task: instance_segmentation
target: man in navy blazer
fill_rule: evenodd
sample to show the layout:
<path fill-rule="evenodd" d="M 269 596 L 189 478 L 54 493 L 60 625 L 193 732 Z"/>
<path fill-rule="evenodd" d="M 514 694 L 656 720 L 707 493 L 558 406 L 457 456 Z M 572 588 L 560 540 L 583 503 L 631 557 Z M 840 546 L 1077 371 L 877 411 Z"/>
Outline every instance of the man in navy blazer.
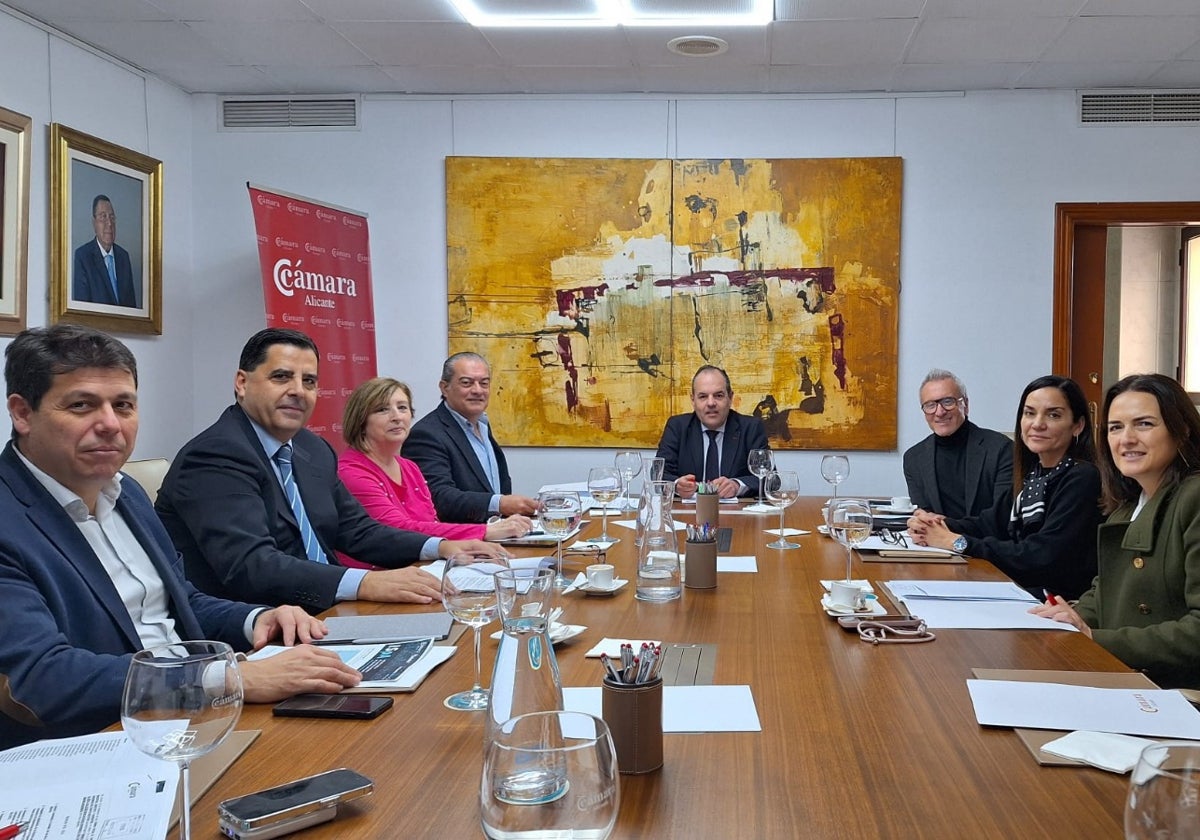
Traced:
<path fill-rule="evenodd" d="M 159 491 L 155 507 L 183 559 L 188 578 L 203 591 L 216 595 L 273 604 L 296 603 L 313 610 L 325 609 L 342 600 L 404 601 L 427 604 L 440 599 L 440 580 L 421 568 L 396 568 L 457 553 L 496 557 L 504 555 L 497 545 L 476 540 L 448 540 L 386 526 L 371 518 L 338 478 L 336 456 L 330 444 L 304 427 L 316 406 L 319 352 L 311 338 L 300 331 L 270 328 L 258 332 L 245 343 L 234 382 L 236 401 L 214 424 L 187 443 L 176 456 Z M 283 469 L 276 459 L 290 451 L 292 473 L 306 525 L 285 493 Z M 336 551 L 385 570 L 372 571 L 338 565 Z"/>
<path fill-rule="evenodd" d="M 657 456 L 664 458 L 663 480 L 675 481 L 676 491 L 682 498 L 694 495 L 699 481 L 713 484 L 721 498 L 758 494 L 759 479 L 748 472 L 748 457 L 751 450 L 769 448 L 762 420 L 731 410 L 733 392 L 728 375 L 723 369 L 705 364 L 694 374 L 691 387 L 692 413 L 673 416 L 667 422 L 659 442 Z"/>
<path fill-rule="evenodd" d="M 444 363 L 439 384 L 443 400 L 436 408 L 412 426 L 402 454 L 419 466 L 429 486 L 439 519 L 448 523 L 485 522 L 491 515 L 536 514 L 537 502 L 533 498 L 512 493 L 512 483 L 503 451 L 493 436 L 486 412 L 490 399 L 491 374 L 489 364 L 478 354 L 463 351 L 447 358 Z"/>
<path fill-rule="evenodd" d="M 1008 490 L 1012 489 L 1013 443 L 1005 434 L 976 426 L 967 419 L 969 405 L 965 387 L 959 378 L 947 370 L 933 369 L 926 375 L 919 392 L 921 407 L 932 434 L 907 450 L 903 456 L 903 469 L 911 502 L 919 508 L 957 519 L 974 516 L 989 508 Z"/>
<path fill-rule="evenodd" d="M 243 651 L 277 637 L 287 644 L 323 637 L 325 626 L 296 606 L 271 609 L 218 599 L 200 593 L 183 578 L 179 560 L 144 491 L 133 479 L 117 473 L 134 447 L 137 429 L 136 367 L 132 354 L 119 341 L 87 328 L 64 324 L 22 332 L 6 349 L 7 403 L 15 436 L 0 454 L 0 611 L 0 750 L 43 738 L 65 737 L 97 731 L 117 721 L 125 678 L 133 652 L 186 639 L 217 639 Z M 303 645 L 266 660 L 241 664 L 247 700 L 269 703 L 298 692 L 332 692 L 357 684 L 361 676 L 327 651 Z"/>
<path fill-rule="evenodd" d="M 127 250 L 115 243 L 116 229 L 116 215 L 108 196 L 100 194 L 94 198 L 92 204 L 92 217 L 95 237 L 75 250 L 71 298 L 77 301 L 132 307 L 140 306 L 138 288 L 133 278 L 130 256 Z M 111 256 L 113 263 L 113 274 L 109 272 L 107 260 Z"/>

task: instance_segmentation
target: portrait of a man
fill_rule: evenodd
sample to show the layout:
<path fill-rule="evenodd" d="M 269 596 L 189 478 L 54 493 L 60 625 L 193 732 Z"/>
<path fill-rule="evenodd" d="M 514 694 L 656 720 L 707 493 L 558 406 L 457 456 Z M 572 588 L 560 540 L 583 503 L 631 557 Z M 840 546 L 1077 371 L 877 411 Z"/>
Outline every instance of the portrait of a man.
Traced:
<path fill-rule="evenodd" d="M 94 238 L 75 249 L 72 279 L 72 299 L 79 301 L 139 308 L 139 286 L 134 280 L 129 252 L 116 242 L 117 228 L 117 216 L 111 199 L 106 194 L 97 194 L 91 201 L 91 215 Z"/>

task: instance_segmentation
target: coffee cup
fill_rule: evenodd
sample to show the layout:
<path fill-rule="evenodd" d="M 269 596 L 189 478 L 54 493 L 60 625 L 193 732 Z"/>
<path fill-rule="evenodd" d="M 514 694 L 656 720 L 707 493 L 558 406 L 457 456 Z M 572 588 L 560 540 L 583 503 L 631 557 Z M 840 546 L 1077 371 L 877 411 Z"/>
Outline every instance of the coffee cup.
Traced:
<path fill-rule="evenodd" d="M 851 611 L 857 611 L 863 609 L 865 604 L 863 589 L 858 585 L 841 581 L 832 581 L 830 591 L 829 602 L 831 606 L 837 609 Z"/>
<path fill-rule="evenodd" d="M 612 588 L 614 581 L 614 566 L 610 564 L 593 564 L 586 567 L 586 573 L 589 587 L 600 589 L 608 589 Z"/>
<path fill-rule="evenodd" d="M 898 509 L 907 510 L 911 508 L 911 500 L 909 496 L 892 496 L 890 502 L 890 506 L 894 509 Z"/>

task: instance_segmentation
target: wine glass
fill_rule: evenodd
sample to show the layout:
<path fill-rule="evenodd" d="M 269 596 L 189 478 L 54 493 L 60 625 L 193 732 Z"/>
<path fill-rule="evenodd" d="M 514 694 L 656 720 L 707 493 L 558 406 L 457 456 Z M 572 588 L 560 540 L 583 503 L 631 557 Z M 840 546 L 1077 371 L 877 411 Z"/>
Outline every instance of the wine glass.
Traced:
<path fill-rule="evenodd" d="M 615 454 L 614 465 L 623 480 L 624 495 L 622 509 L 628 504 L 631 481 L 642 471 L 642 458 L 640 453 L 636 451 L 620 451 Z"/>
<path fill-rule="evenodd" d="M 441 587 L 443 604 L 447 612 L 455 619 L 474 629 L 475 676 L 473 688 L 446 697 L 443 704 L 450 709 L 464 711 L 475 711 L 487 709 L 489 702 L 489 692 L 481 688 L 481 667 L 480 663 L 481 629 L 497 616 L 497 596 L 491 574 L 479 571 L 473 557 L 463 554 L 455 554 L 450 557 L 443 571 Z"/>
<path fill-rule="evenodd" d="M 829 506 L 827 523 L 831 536 L 844 545 L 847 551 L 846 582 L 852 582 L 852 550 L 866 541 L 872 529 L 872 514 L 868 501 L 859 499 L 843 498 L 832 500 Z"/>
<path fill-rule="evenodd" d="M 123 728 L 134 745 L 144 753 L 179 765 L 181 770 L 181 840 L 191 840 L 189 767 L 192 760 L 212 750 L 225 739 L 239 718 L 243 700 L 242 678 L 231 646 L 222 642 L 199 640 L 164 645 L 134 653 L 125 681 L 121 714 Z"/>
<path fill-rule="evenodd" d="M 821 463 L 821 473 L 824 480 L 833 485 L 833 499 L 837 500 L 838 485 L 849 476 L 849 461 L 846 455 L 823 455 Z"/>
<path fill-rule="evenodd" d="M 775 466 L 772 449 L 754 449 L 749 452 L 748 459 L 748 468 L 751 474 L 759 479 L 759 493 L 758 503 L 753 508 L 760 511 L 771 509 L 764 503 L 764 489 L 762 483 L 765 476 L 776 468 Z"/>
<path fill-rule="evenodd" d="M 602 505 L 602 533 L 598 540 L 608 543 L 614 543 L 620 540 L 610 538 L 607 532 L 607 505 L 616 499 L 621 491 L 622 485 L 621 476 L 616 467 L 594 467 L 589 471 L 588 486 L 588 491 L 593 498 Z"/>
<path fill-rule="evenodd" d="M 500 725 L 487 745 L 480 783 L 480 818 L 485 837 L 496 839 L 566 837 L 609 838 L 619 811 L 620 790 L 616 757 L 608 727 L 602 719 L 580 712 L 542 711 L 516 716 Z"/>
<path fill-rule="evenodd" d="M 1151 744 L 1143 749 L 1131 776 L 1125 811 L 1125 837 L 1129 840 L 1151 840 L 1200 836 L 1200 746 L 1194 742 L 1168 742 Z"/>
<path fill-rule="evenodd" d="M 798 474 L 794 471 L 785 471 L 771 470 L 763 479 L 761 483 L 764 487 L 766 499 L 775 507 L 779 509 L 780 515 L 780 522 L 778 539 L 767 544 L 767 547 L 779 549 L 791 549 L 800 547 L 799 543 L 794 543 L 786 539 L 784 527 L 784 515 L 787 508 L 797 500 L 799 493 L 799 483 Z"/>
<path fill-rule="evenodd" d="M 563 575 L 563 553 L 562 546 L 563 538 L 576 528 L 582 517 L 581 501 L 577 492 L 573 491 L 552 490 L 539 493 L 539 516 L 544 532 L 557 538 L 556 574 L 554 585 L 556 589 L 566 589 L 571 582 Z"/>

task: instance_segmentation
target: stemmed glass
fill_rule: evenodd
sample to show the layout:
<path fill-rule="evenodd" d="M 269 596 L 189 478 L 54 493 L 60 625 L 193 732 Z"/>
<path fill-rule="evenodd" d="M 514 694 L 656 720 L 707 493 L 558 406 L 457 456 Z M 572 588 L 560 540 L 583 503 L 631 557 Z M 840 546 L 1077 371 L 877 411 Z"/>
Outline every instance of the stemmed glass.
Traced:
<path fill-rule="evenodd" d="M 843 498 L 832 500 L 829 506 L 827 523 L 831 536 L 844 545 L 847 551 L 846 582 L 852 582 L 852 555 L 853 549 L 863 544 L 869 536 L 873 525 L 871 510 L 868 501 L 857 499 Z"/>
<path fill-rule="evenodd" d="M 776 468 L 775 466 L 772 449 L 754 449 L 749 452 L 748 459 L 748 468 L 751 474 L 759 479 L 759 494 L 758 503 L 752 509 L 762 512 L 771 509 L 764 501 L 764 490 L 762 482 L 765 476 Z"/>
<path fill-rule="evenodd" d="M 614 747 L 605 721 L 582 712 L 542 711 L 517 716 L 501 724 L 486 746 L 480 785 L 480 813 L 482 829 L 487 838 L 587 837 L 602 840 L 610 836 L 618 816 L 620 793 Z"/>
<path fill-rule="evenodd" d="M 1200 746 L 1193 742 L 1163 742 L 1150 745 L 1143 750 L 1131 775 L 1125 810 L 1125 837 L 1129 840 L 1151 840 L 1200 836 Z"/>
<path fill-rule="evenodd" d="M 607 532 L 607 505 L 616 499 L 621 491 L 622 485 L 621 476 L 616 467 L 594 467 L 589 471 L 588 486 L 588 491 L 593 498 L 602 505 L 602 533 L 598 540 L 608 543 L 616 543 L 619 539 L 610 538 Z"/>
<path fill-rule="evenodd" d="M 444 705 L 450 709 L 464 711 L 475 711 L 487 709 L 489 702 L 489 692 L 481 688 L 481 629 L 497 616 L 497 596 L 491 574 L 480 572 L 472 556 L 457 553 L 449 558 L 443 572 L 441 586 L 443 606 L 454 619 L 471 627 L 474 632 L 475 675 L 473 688 L 445 697 Z"/>
<path fill-rule="evenodd" d="M 632 480 L 642 471 L 642 455 L 636 451 L 618 451 L 614 459 L 614 465 L 622 479 L 624 496 L 622 505 L 623 509 L 628 502 L 629 498 L 628 494 Z"/>
<path fill-rule="evenodd" d="M 821 474 L 825 481 L 833 485 L 833 499 L 837 500 L 838 485 L 849 476 L 849 464 L 848 457 L 843 455 L 824 455 L 821 462 Z"/>
<path fill-rule="evenodd" d="M 181 772 L 181 840 L 191 840 L 189 764 L 196 758 L 211 751 L 225 739 L 239 718 L 243 700 L 242 679 L 233 651 L 227 643 L 212 641 L 185 641 L 140 651 L 133 656 L 126 678 L 121 715 L 123 728 L 134 745 L 146 754 L 179 764 Z"/>
<path fill-rule="evenodd" d="M 571 582 L 563 575 L 563 538 L 574 530 L 582 518 L 582 510 L 581 501 L 577 492 L 573 491 L 552 490 L 539 493 L 539 516 L 544 532 L 557 538 L 556 576 L 554 582 L 555 589 L 566 589 Z"/>
<path fill-rule="evenodd" d="M 787 508 L 797 500 L 799 493 L 799 483 L 798 474 L 794 471 L 781 471 L 773 470 L 764 477 L 761 483 L 764 487 L 766 499 L 770 501 L 773 506 L 779 509 L 780 515 L 779 535 L 777 540 L 767 544 L 768 548 L 783 549 L 791 549 L 800 547 L 799 543 L 794 543 L 786 539 L 784 525 L 784 515 Z"/>

